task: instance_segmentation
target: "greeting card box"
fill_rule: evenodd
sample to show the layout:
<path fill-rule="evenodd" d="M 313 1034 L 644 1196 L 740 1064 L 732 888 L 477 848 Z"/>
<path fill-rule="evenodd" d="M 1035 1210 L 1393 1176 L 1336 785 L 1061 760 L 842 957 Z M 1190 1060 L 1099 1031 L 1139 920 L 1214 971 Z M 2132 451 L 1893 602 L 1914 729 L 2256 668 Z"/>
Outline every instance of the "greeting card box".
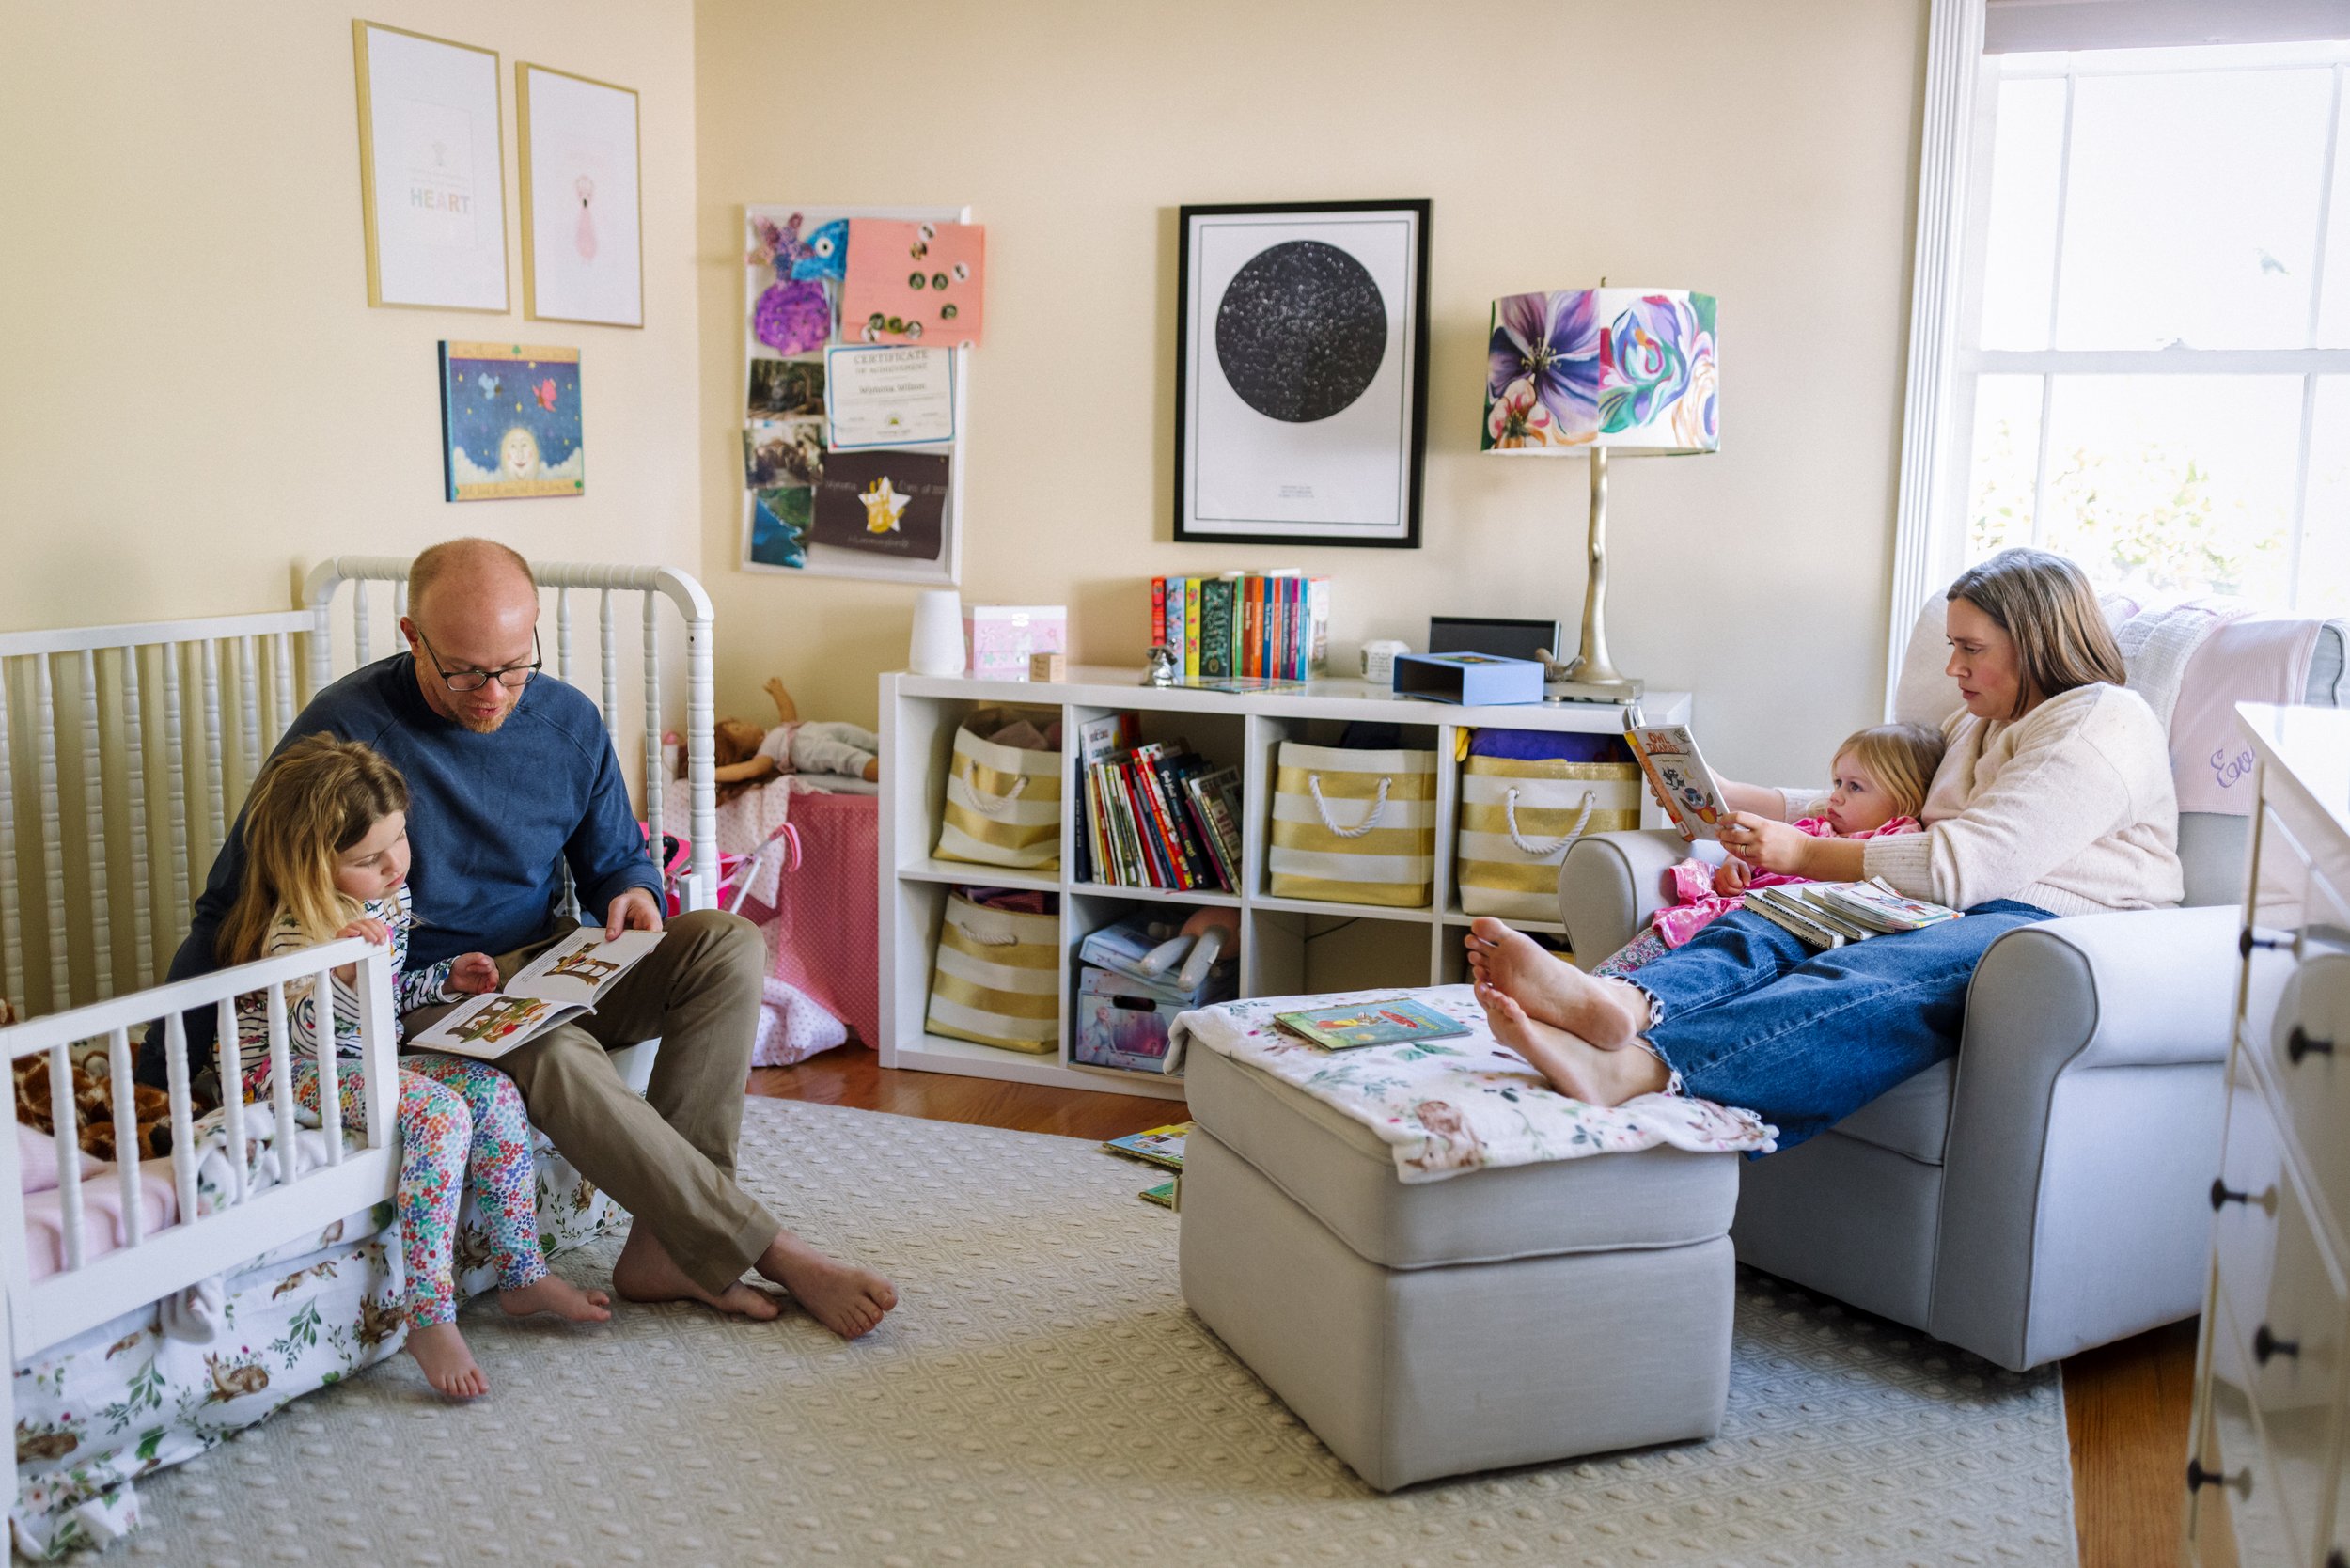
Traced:
<path fill-rule="evenodd" d="M 1032 654 L 1067 652 L 1067 608 L 1063 605 L 966 605 L 964 619 L 969 674 L 982 678 L 1028 681 Z"/>
<path fill-rule="evenodd" d="M 1536 703 L 1543 700 L 1544 666 L 1539 663 L 1468 652 L 1398 655 L 1394 658 L 1392 690 L 1398 695 L 1466 705 Z"/>

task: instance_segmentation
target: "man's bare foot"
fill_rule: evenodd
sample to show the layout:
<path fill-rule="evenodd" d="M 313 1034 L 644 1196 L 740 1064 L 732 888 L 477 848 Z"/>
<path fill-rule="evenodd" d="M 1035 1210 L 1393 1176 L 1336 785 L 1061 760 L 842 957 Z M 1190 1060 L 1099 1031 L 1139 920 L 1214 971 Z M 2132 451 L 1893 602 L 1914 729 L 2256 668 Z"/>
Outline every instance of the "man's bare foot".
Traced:
<path fill-rule="evenodd" d="M 1479 983 L 1489 983 L 1514 998 L 1529 1019 L 1567 1031 L 1593 1047 L 1612 1051 L 1626 1045 L 1648 1023 L 1646 998 L 1637 988 L 1617 980 L 1590 977 L 1493 917 L 1475 919 L 1465 940 L 1470 968 Z"/>
<path fill-rule="evenodd" d="M 788 1231 L 780 1232 L 754 1266 L 760 1274 L 783 1285 L 821 1324 L 845 1339 L 854 1339 L 871 1330 L 897 1303 L 897 1294 L 889 1281 L 872 1271 L 831 1260 Z"/>
<path fill-rule="evenodd" d="M 489 1385 L 454 1322 L 410 1328 L 404 1345 L 405 1352 L 417 1361 L 429 1383 L 443 1395 L 454 1399 L 471 1399 L 487 1393 Z"/>
<path fill-rule="evenodd" d="M 540 1313 L 552 1313 L 567 1321 L 576 1323 L 599 1323 L 610 1320 L 609 1296 L 603 1291 L 584 1289 L 556 1275 L 550 1274 L 530 1284 L 498 1292 L 500 1307 L 509 1316 L 525 1317 Z"/>
<path fill-rule="evenodd" d="M 1475 991 L 1496 1040 L 1528 1059 L 1560 1094 L 1598 1106 L 1615 1106 L 1641 1094 L 1662 1091 L 1670 1080 L 1662 1061 L 1646 1050 L 1602 1051 L 1574 1034 L 1530 1018 L 1516 1000 L 1488 982 L 1480 982 Z"/>
<path fill-rule="evenodd" d="M 645 1226 L 634 1225 L 613 1269 L 613 1288 L 621 1298 L 636 1302 L 688 1300 L 699 1302 L 728 1314 L 757 1321 L 774 1320 L 782 1309 L 765 1293 L 739 1280 L 715 1293 L 704 1290 L 686 1275 Z"/>

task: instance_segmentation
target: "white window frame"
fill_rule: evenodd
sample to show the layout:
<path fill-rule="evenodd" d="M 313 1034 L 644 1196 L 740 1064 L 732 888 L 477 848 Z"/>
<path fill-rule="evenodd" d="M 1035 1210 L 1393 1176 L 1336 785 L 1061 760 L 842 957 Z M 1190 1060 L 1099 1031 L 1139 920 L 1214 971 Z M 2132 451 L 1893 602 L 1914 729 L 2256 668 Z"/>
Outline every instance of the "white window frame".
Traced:
<path fill-rule="evenodd" d="M 1928 600 L 1963 567 L 1971 478 L 1975 390 L 1980 376 L 2028 374 L 2043 378 L 2033 534 L 2044 528 L 2049 393 L 2056 374 L 2239 374 L 2302 378 L 2301 424 L 2288 551 L 2288 591 L 2297 599 L 2307 521 L 2308 468 L 2319 376 L 2350 374 L 2350 350 L 1990 350 L 1967 346 L 1981 301 L 1972 297 L 1988 225 L 1987 204 L 1972 200 L 1988 181 L 1998 66 L 1984 52 L 1986 0 L 1933 0 L 1930 24 L 1907 384 L 1893 557 L 1892 611 L 1887 640 L 1887 711 L 1888 718 L 1912 628 Z M 2335 153 L 2350 67 L 2336 63 L 2316 240 L 2323 259 Z M 2060 226 L 2069 178 L 2069 156 L 2059 167 L 2058 209 Z M 2311 284 L 2311 323 L 2321 307 L 2322 273 Z M 2069 147 L 2073 71 L 2068 70 L 2066 129 Z"/>

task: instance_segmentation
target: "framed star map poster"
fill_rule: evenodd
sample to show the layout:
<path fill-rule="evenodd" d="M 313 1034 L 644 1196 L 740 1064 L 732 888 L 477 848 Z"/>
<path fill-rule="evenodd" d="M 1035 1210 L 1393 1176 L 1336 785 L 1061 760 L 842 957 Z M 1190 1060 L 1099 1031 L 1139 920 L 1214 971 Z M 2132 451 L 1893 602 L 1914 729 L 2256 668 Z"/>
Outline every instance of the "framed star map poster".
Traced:
<path fill-rule="evenodd" d="M 1180 541 L 1418 547 L 1425 434 L 1429 200 L 1183 206 L 1179 212 L 1175 540 Z"/>
<path fill-rule="evenodd" d="M 745 571 L 871 578 L 942 587 L 959 584 L 968 348 L 925 345 L 915 333 L 876 335 L 862 317 L 844 331 L 842 307 L 851 279 L 852 220 L 891 220 L 856 228 L 892 247 L 886 270 L 903 282 L 921 268 L 926 305 L 937 298 L 976 319 L 980 275 L 952 276 L 939 230 L 969 222 L 968 208 L 839 206 L 778 203 L 744 208 L 744 371 L 741 385 L 744 458 L 743 567 Z M 933 273 L 948 275 L 944 290 L 931 287 Z"/>
<path fill-rule="evenodd" d="M 440 351 L 446 499 L 451 502 L 525 497 L 573 496 L 584 494 L 584 442 L 579 350 L 572 348 L 443 340 Z"/>

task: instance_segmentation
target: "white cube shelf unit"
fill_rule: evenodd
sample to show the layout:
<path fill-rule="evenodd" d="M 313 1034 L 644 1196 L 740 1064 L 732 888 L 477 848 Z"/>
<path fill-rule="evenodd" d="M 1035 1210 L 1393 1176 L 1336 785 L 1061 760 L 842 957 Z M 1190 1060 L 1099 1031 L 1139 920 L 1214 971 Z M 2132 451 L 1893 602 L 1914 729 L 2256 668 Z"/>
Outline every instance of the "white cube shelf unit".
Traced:
<path fill-rule="evenodd" d="M 1375 985 L 1451 983 L 1465 978 L 1460 938 L 1471 917 L 1459 910 L 1453 880 L 1462 730 L 1481 728 L 1620 733 L 1622 710 L 1593 703 L 1459 707 L 1405 699 L 1359 680 L 1316 681 L 1301 690 L 1241 695 L 1143 685 L 1131 668 L 1073 667 L 1067 682 L 1050 683 L 892 673 L 880 678 L 880 1064 L 1104 1091 L 1182 1098 L 1182 1078 L 1080 1065 L 1068 1059 L 1080 944 L 1089 933 L 1150 904 L 1239 909 L 1241 996 L 1289 995 Z M 1278 744 L 1287 739 L 1330 745 L 1350 721 L 1401 725 L 1408 745 L 1438 755 L 1434 905 L 1419 910 L 1275 898 L 1267 889 L 1266 849 Z M 1073 877 L 1084 797 L 1074 753 L 1079 725 L 1108 713 L 1137 713 L 1144 741 L 1183 739 L 1214 762 L 1240 767 L 1244 790 L 1242 892 L 1185 892 L 1078 882 Z M 948 888 L 954 885 L 1027 888 L 1058 894 L 1062 949 L 1058 1051 L 1031 1055 L 927 1033 L 927 1002 Z M 1036 873 L 933 858 L 955 732 L 967 713 L 1007 704 L 1058 711 L 1063 726 L 1063 820 L 1059 868 Z M 1687 723 L 1690 694 L 1666 691 L 1648 694 L 1642 711 L 1654 723 Z M 1528 929 L 1563 933 L 1556 923 L 1527 923 Z"/>

